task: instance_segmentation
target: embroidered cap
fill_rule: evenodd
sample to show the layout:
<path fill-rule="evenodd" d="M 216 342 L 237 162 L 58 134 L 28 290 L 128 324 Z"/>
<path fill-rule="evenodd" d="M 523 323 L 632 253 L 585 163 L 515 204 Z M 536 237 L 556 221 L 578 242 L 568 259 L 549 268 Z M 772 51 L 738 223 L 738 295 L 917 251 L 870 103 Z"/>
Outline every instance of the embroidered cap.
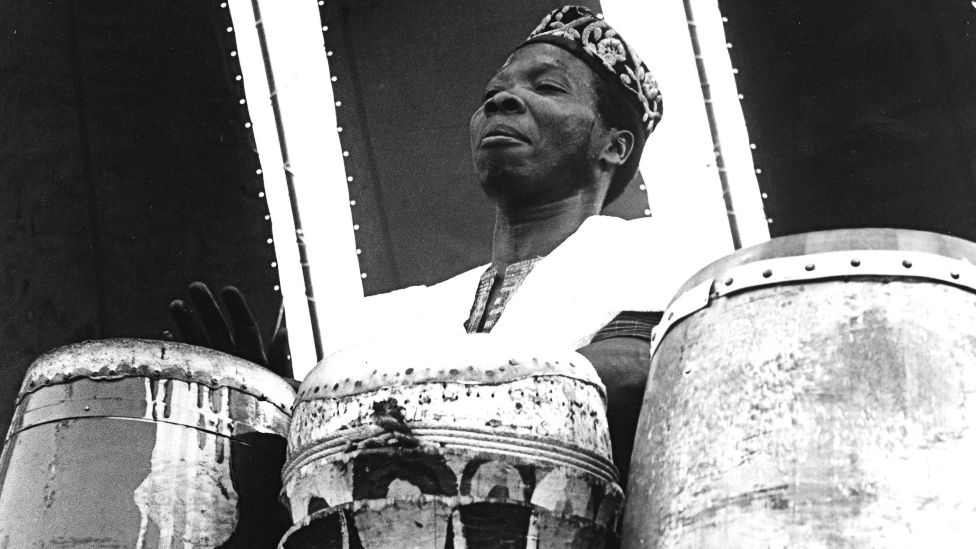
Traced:
<path fill-rule="evenodd" d="M 609 25 L 603 20 L 603 16 L 581 6 L 566 6 L 550 12 L 519 48 L 535 43 L 548 43 L 566 49 L 585 62 L 611 85 L 623 90 L 625 96 L 632 99 L 638 113 L 642 113 L 642 120 L 645 130 L 645 138 L 654 130 L 663 113 L 662 97 L 656 81 L 647 67 L 629 44 Z"/>

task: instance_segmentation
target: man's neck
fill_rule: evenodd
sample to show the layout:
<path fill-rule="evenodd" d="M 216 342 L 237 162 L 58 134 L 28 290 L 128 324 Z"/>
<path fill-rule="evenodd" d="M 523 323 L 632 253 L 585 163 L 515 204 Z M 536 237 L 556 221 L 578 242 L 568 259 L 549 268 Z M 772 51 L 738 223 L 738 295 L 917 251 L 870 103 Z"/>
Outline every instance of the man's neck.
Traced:
<path fill-rule="evenodd" d="M 503 274 L 508 266 L 525 260 L 546 256 L 561 244 L 579 228 L 587 218 L 599 214 L 601 208 L 593 198 L 584 194 L 577 194 L 552 203 L 522 208 L 506 208 L 500 205 L 496 209 L 496 220 L 493 239 L 492 264 L 499 274 Z"/>

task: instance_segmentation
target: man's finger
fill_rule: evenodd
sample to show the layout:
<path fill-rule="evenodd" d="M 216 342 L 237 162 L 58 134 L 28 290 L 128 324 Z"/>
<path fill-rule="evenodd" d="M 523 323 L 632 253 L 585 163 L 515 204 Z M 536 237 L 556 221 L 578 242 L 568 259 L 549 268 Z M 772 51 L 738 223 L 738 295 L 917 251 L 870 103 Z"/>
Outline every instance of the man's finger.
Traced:
<path fill-rule="evenodd" d="M 177 326 L 185 342 L 189 344 L 207 347 L 210 346 L 209 340 L 182 300 L 174 300 L 169 307 L 170 314 Z"/>
<path fill-rule="evenodd" d="M 278 329 L 275 334 L 267 350 L 268 368 L 278 375 L 287 379 L 294 377 L 287 334 L 287 328 L 283 325 L 279 325 Z"/>
<path fill-rule="evenodd" d="M 230 354 L 234 354 L 234 343 L 226 320 L 220 310 L 213 296 L 207 286 L 200 282 L 193 282 L 189 287 L 189 294 L 196 310 L 202 319 L 203 325 L 208 335 L 212 348 Z"/>
<path fill-rule="evenodd" d="M 236 355 L 243 358 L 264 366 L 268 365 L 259 328 L 248 306 L 244 297 L 238 289 L 232 286 L 227 286 L 221 292 L 221 297 L 229 315 L 233 328 L 233 337 L 237 350 Z"/>

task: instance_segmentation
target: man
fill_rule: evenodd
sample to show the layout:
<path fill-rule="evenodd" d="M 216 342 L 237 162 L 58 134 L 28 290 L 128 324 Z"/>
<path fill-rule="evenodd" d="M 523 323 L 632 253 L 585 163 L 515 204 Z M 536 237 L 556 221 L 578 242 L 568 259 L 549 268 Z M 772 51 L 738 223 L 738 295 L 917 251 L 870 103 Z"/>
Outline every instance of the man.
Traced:
<path fill-rule="evenodd" d="M 638 56 L 601 17 L 584 8 L 569 6 L 552 11 L 487 84 L 482 106 L 472 116 L 470 127 L 472 155 L 478 180 L 497 208 L 491 263 L 428 288 L 416 287 L 368 298 L 355 325 L 369 327 L 363 334 L 324 334 L 349 343 L 391 335 L 423 335 L 482 332 L 517 334 L 539 342 L 574 347 L 593 363 L 607 387 L 608 413 L 616 463 L 625 482 L 638 414 L 649 367 L 650 332 L 683 276 L 654 276 L 667 270 L 649 266 L 649 257 L 662 254 L 667 239 L 656 237 L 650 219 L 627 222 L 598 215 L 604 205 L 618 197 L 635 175 L 645 140 L 661 118 L 662 102 L 656 83 Z M 191 297 L 224 349 L 232 348 L 235 340 L 244 355 L 262 360 L 259 334 L 237 290 L 227 289 L 224 295 L 236 331 L 233 337 L 206 287 L 191 287 Z M 182 302 L 174 302 L 172 310 L 188 342 L 207 341 Z"/>

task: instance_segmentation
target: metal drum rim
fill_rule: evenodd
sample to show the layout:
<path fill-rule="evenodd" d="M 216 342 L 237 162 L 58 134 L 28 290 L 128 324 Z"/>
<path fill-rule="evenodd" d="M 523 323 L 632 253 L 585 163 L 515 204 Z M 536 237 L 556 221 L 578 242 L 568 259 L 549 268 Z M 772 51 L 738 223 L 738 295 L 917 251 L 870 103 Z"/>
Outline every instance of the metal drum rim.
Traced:
<path fill-rule="evenodd" d="M 690 277 L 679 289 L 670 303 L 668 309 L 683 295 L 706 281 L 719 278 L 722 273 L 743 265 L 769 259 L 803 256 L 820 253 L 862 250 L 916 252 L 926 253 L 976 263 L 976 243 L 957 237 L 919 230 L 884 228 L 861 228 L 857 229 L 840 229 L 802 233 L 778 237 L 762 243 L 738 250 L 709 264 Z"/>
<path fill-rule="evenodd" d="M 322 360 L 304 379 L 298 392 L 297 401 L 339 399 L 391 387 L 444 383 L 456 383 L 478 385 L 496 385 L 534 377 L 564 377 L 574 379 L 594 386 L 605 400 L 605 388 L 594 367 L 585 357 L 574 350 L 555 348 L 520 339 L 490 334 L 467 334 L 447 337 L 409 338 L 382 340 L 343 349 Z"/>
<path fill-rule="evenodd" d="M 143 377 L 151 379 L 173 379 L 214 388 L 229 387 L 270 403 L 290 416 L 296 392 L 284 379 L 255 363 L 215 350 L 183 343 L 129 338 L 91 340 L 59 347 L 38 357 L 27 371 L 17 398 L 18 403 L 27 395 L 48 386 L 70 383 L 79 378 L 98 380 L 115 380 L 133 377 Z"/>
<path fill-rule="evenodd" d="M 691 279 L 673 300 L 663 315 L 662 321 L 652 332 L 651 356 L 672 326 L 709 305 L 711 301 L 751 289 L 786 284 L 823 282 L 830 280 L 918 280 L 944 284 L 976 293 L 976 268 L 966 256 L 958 260 L 950 256 L 912 249 L 903 250 L 854 248 L 846 250 L 758 259 L 743 262 L 729 261 L 735 254 L 713 264 Z M 976 244 L 965 243 L 976 251 Z M 701 278 L 702 273 L 716 276 Z M 688 288 L 692 282 L 698 285 Z"/>
<path fill-rule="evenodd" d="M 473 449 L 482 451 L 486 450 L 508 455 L 516 455 L 533 459 L 540 459 L 557 465 L 577 468 L 613 484 L 619 481 L 619 473 L 611 459 L 584 448 L 534 439 L 519 438 L 512 436 L 502 436 L 486 431 L 428 426 L 412 428 L 413 434 L 417 440 L 439 448 Z M 282 472 L 282 478 L 287 480 L 293 476 L 295 472 L 311 463 L 325 459 L 332 455 L 344 453 L 349 440 L 342 437 L 335 437 L 305 447 L 289 457 Z M 532 449 L 546 453 L 536 455 L 525 450 Z M 375 441 L 393 439 L 392 435 L 385 438 L 371 438 Z M 568 461 L 559 461 L 555 456 L 560 456 Z M 522 444 L 514 444 L 510 441 L 517 441 Z M 361 452 L 367 450 L 355 450 Z"/>

